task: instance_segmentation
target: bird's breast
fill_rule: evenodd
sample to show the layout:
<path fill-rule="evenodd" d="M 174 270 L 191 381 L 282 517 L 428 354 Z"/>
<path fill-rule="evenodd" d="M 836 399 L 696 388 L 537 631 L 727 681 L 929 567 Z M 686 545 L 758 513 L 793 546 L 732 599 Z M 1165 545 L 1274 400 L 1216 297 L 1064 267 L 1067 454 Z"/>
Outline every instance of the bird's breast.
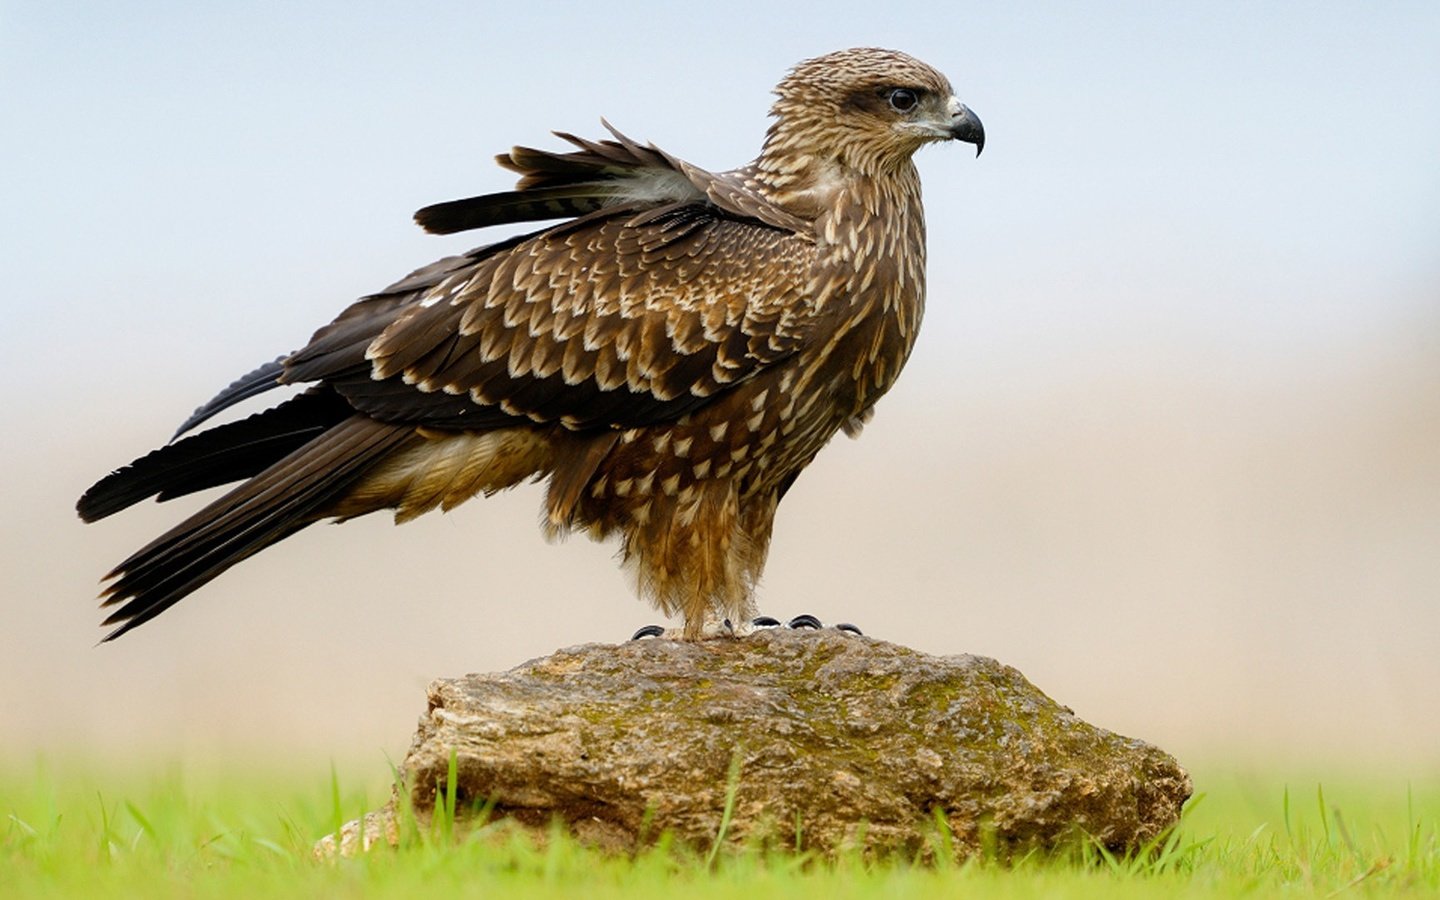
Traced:
<path fill-rule="evenodd" d="M 823 239 L 812 284 L 817 292 L 816 306 L 829 311 L 829 324 L 823 339 L 814 342 L 809 366 L 839 402 L 837 411 L 852 416 L 863 415 L 895 382 L 914 345 L 924 311 L 925 283 L 925 232 L 918 180 L 901 178 L 887 184 L 864 184 L 838 199 L 829 216 L 818 225 Z"/>

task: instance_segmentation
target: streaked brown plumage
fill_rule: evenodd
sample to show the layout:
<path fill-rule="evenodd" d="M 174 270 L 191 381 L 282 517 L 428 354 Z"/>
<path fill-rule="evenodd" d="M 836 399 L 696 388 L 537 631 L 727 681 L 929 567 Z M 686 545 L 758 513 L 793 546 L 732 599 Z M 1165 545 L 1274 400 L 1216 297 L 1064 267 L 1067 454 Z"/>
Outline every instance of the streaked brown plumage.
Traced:
<path fill-rule="evenodd" d="M 925 241 L 919 179 L 910 157 L 924 143 L 955 138 L 983 146 L 983 130 L 940 73 L 896 51 L 856 48 L 800 63 L 779 86 L 765 145 L 755 163 L 726 173 L 709 173 L 615 132 L 603 142 L 559 135 L 577 148 L 567 154 L 518 147 L 497 160 L 521 176 L 515 191 L 429 206 L 415 216 L 430 231 L 447 233 L 495 224 L 563 218 L 567 221 L 433 264 L 352 305 L 301 349 L 238 380 L 181 426 L 182 434 L 224 408 L 279 384 L 311 383 L 309 390 L 265 412 L 169 444 L 102 479 L 79 500 L 79 513 L 90 522 L 151 496 L 163 499 L 234 481 L 243 482 L 114 568 L 105 595 L 111 640 L 155 616 L 238 561 L 316 521 L 393 509 L 399 522 L 534 478 L 548 478 L 545 526 L 552 535 L 582 528 L 597 538 L 617 535 L 642 592 L 667 614 L 682 613 L 687 638 L 722 618 L 749 620 L 778 502 L 802 470 L 838 430 L 854 435 L 905 365 L 924 311 Z"/>

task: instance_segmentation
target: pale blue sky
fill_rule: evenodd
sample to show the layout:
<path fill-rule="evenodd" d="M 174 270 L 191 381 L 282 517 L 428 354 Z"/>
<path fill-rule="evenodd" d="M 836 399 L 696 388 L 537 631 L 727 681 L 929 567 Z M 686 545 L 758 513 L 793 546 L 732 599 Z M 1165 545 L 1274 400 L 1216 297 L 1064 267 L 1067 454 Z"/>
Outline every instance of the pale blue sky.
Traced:
<path fill-rule="evenodd" d="M 989 150 L 979 162 L 949 147 L 922 156 L 930 215 L 933 292 L 926 341 L 1031 369 L 1027 356 L 1157 341 L 1286 354 L 1288 346 L 1384 330 L 1440 311 L 1440 8 L 1433 3 L 997 4 L 736 3 L 696 8 L 682 4 L 96 4 L 8 2 L 0 10 L 3 231 L 8 342 L 36 331 L 89 345 L 132 331 L 205 342 L 201 356 L 232 368 L 289 348 L 344 300 L 483 236 L 429 239 L 408 223 L 410 211 L 432 201 L 509 185 L 488 157 L 516 142 L 547 143 L 551 127 L 595 134 L 600 118 L 706 166 L 727 167 L 749 160 L 759 144 L 770 87 L 795 60 L 851 44 L 901 47 L 943 69 L 988 125 Z M 52 352 L 54 340 L 21 340 L 20 354 Z M 213 346 L 217 331 L 236 343 L 232 360 Z M 920 346 L 917 363 L 941 362 Z"/>

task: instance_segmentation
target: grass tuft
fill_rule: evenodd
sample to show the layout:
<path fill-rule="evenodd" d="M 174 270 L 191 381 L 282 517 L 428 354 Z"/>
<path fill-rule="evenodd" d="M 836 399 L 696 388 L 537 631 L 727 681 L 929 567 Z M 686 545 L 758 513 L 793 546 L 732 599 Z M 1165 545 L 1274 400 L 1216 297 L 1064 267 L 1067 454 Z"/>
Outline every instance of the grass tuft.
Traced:
<path fill-rule="evenodd" d="M 1179 826 L 1130 856 L 1115 854 L 1093 839 L 1063 854 L 1031 853 L 1005 861 L 993 848 L 995 829 L 986 827 L 993 850 L 952 865 L 955 834 L 945 811 L 935 809 L 927 858 L 943 861 L 933 866 L 905 859 L 874 860 L 856 846 L 831 859 L 776 849 L 791 842 L 736 844 L 740 764 L 738 752 L 727 777 L 725 814 L 710 848 L 685 848 L 660 833 L 652 846 L 628 856 L 606 856 L 578 844 L 558 825 L 539 841 L 490 817 L 493 810 L 459 795 L 454 762 L 436 788 L 437 810 L 424 822 L 410 806 L 411 789 L 394 769 L 371 786 L 350 782 L 333 766 L 328 780 L 224 776 L 191 782 L 177 768 L 156 776 L 67 768 L 59 778 L 43 764 L 0 771 L 0 896 L 252 897 L 269 895 L 345 897 L 588 897 L 634 900 L 682 895 L 703 898 L 759 894 L 848 900 L 901 896 L 914 898 L 966 895 L 1029 898 L 1308 896 L 1440 897 L 1440 781 L 1408 783 L 1375 776 L 1314 782 L 1314 803 L 1294 804 L 1293 778 L 1253 777 L 1220 771 L 1196 778 L 1208 791 L 1190 802 Z M 319 862 L 310 854 L 314 840 L 386 801 L 397 796 L 399 848 L 382 847 L 355 858 Z M 793 843 L 804 846 L 802 824 L 796 821 Z"/>

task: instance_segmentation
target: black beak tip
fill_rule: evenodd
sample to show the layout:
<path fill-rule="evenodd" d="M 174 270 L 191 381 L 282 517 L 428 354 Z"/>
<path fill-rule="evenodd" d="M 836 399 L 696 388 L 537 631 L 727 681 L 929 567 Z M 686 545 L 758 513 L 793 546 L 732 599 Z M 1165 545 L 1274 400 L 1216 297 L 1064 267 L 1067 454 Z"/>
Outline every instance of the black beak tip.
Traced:
<path fill-rule="evenodd" d="M 952 119 L 952 134 L 955 139 L 975 145 L 977 158 L 983 151 L 985 140 L 985 134 L 983 125 L 978 117 L 968 107 L 962 106 Z"/>

